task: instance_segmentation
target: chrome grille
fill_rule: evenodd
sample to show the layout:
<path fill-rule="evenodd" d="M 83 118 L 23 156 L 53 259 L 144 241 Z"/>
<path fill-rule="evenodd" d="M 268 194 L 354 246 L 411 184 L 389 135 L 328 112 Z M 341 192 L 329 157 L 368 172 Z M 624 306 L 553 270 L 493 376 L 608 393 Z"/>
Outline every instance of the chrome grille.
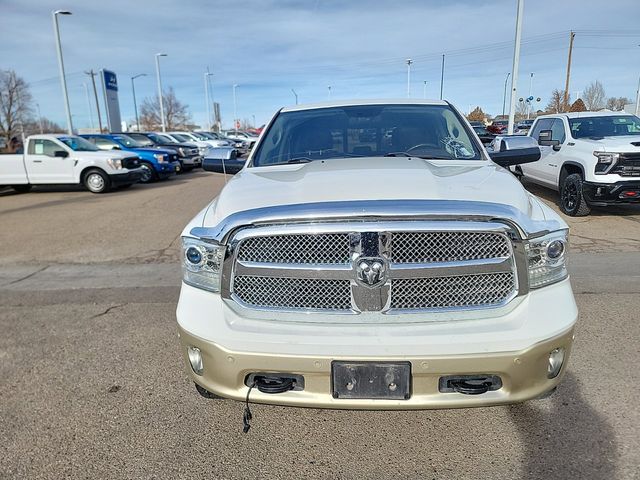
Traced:
<path fill-rule="evenodd" d="M 268 263 L 303 264 L 346 264 L 350 262 L 349 247 L 349 234 L 303 234 L 301 235 L 282 235 L 250 238 L 241 244 L 238 254 L 238 260 L 245 261 Z"/>
<path fill-rule="evenodd" d="M 391 246 L 391 261 L 397 263 L 421 263 L 448 262 L 506 257 L 510 256 L 509 240 L 503 235 L 490 232 L 399 232 L 393 234 Z"/>
<path fill-rule="evenodd" d="M 470 275 L 427 278 L 393 279 L 392 283 L 391 304 L 391 309 L 430 309 L 498 305 L 508 300 L 515 290 L 515 276 L 513 272 L 505 272 L 503 273 Z"/>
<path fill-rule="evenodd" d="M 234 281 L 234 293 L 241 301 L 249 305 L 264 307 L 279 307 L 299 309 L 346 310 L 351 309 L 350 286 L 349 280 L 329 280 L 315 279 L 281 278 L 250 276 L 237 276 Z"/>

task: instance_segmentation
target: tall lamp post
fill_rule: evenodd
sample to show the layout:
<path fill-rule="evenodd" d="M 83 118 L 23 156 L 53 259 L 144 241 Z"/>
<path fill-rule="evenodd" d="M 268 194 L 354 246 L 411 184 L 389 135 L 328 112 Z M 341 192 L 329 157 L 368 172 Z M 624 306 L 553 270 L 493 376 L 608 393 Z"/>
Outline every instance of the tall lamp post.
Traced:
<path fill-rule="evenodd" d="M 60 36 L 57 15 L 71 15 L 71 11 L 57 10 L 52 12 L 53 23 L 56 40 L 56 45 L 59 69 L 60 76 L 62 87 L 66 113 L 67 125 L 68 134 L 73 135 L 73 127 L 68 95 L 64 66 Z"/>
<path fill-rule="evenodd" d="M 237 84 L 233 84 L 233 96 L 234 116 L 234 125 L 235 135 L 237 136 L 238 125 L 237 114 L 237 105 L 236 90 L 239 85 Z"/>
<path fill-rule="evenodd" d="M 520 49 L 523 13 L 524 9 L 524 0 L 518 0 L 517 5 L 516 28 L 514 46 L 514 51 L 512 68 L 511 87 L 511 92 L 508 125 L 507 132 L 508 136 L 513 134 L 514 126 L 517 92 L 518 75 L 520 55 Z"/>
<path fill-rule="evenodd" d="M 328 93 L 328 100 L 331 100 L 332 88 L 332 87 L 330 84 L 328 87 L 327 85 Z"/>
<path fill-rule="evenodd" d="M 425 79 L 423 82 L 423 98 L 425 99 L 427 98 L 426 94 L 427 90 L 427 82 Z"/>
<path fill-rule="evenodd" d="M 534 76 L 534 73 L 530 73 L 530 78 L 529 93 L 527 103 L 527 119 L 530 119 L 531 102 L 533 101 L 532 98 L 532 84 Z"/>
<path fill-rule="evenodd" d="M 295 90 L 293 89 L 291 89 L 291 91 L 293 94 L 295 98 L 295 104 L 298 105 L 298 96 Z"/>
<path fill-rule="evenodd" d="M 164 53 L 156 53 L 155 56 L 156 70 L 158 93 L 158 98 L 160 107 L 160 111 L 162 131 L 166 133 L 166 128 L 164 112 L 163 100 L 161 79 L 159 61 L 159 57 L 165 57 L 168 55 Z"/>
<path fill-rule="evenodd" d="M 143 76 L 147 76 L 147 74 L 143 73 L 131 77 L 131 79 L 133 98 L 134 107 L 136 122 L 136 128 L 139 133 L 140 129 L 140 124 L 138 115 L 136 98 L 134 81 L 135 79 Z"/>
<path fill-rule="evenodd" d="M 94 131 L 94 125 L 91 107 L 91 105 L 88 86 L 85 82 L 83 85 L 85 91 L 87 103 L 88 113 L 90 121 L 91 132 L 92 131 Z M 41 131 L 42 129 L 42 124 L 41 126 Z"/>
<path fill-rule="evenodd" d="M 411 94 L 410 89 L 410 82 L 411 66 L 413 62 L 412 59 L 408 58 L 407 60 L 406 58 L 407 70 L 407 98 L 410 98 Z"/>
<path fill-rule="evenodd" d="M 206 71 L 208 72 L 204 72 L 204 78 L 205 98 L 206 108 L 207 120 L 206 125 L 207 123 L 207 131 L 211 131 L 211 112 L 210 107 L 209 90 L 209 78 L 214 75 L 213 73 Z"/>
<path fill-rule="evenodd" d="M 506 96 L 507 90 L 507 86 L 508 80 L 511 74 L 512 73 L 508 72 L 505 79 L 504 86 L 503 105 L 502 114 L 503 118 L 505 116 Z"/>

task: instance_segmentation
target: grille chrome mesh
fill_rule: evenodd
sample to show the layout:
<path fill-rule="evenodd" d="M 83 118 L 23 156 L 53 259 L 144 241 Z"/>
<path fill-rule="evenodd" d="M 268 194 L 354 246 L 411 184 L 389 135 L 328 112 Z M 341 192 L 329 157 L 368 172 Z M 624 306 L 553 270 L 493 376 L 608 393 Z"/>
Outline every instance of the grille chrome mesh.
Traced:
<path fill-rule="evenodd" d="M 442 231 L 438 232 L 400 232 L 392 234 L 391 253 L 391 261 L 397 263 L 422 263 L 447 262 L 505 257 L 510 256 L 509 241 L 505 236 L 491 232 L 469 232 Z"/>
<path fill-rule="evenodd" d="M 236 276 L 234 282 L 234 291 L 237 297 L 247 304 L 262 307 L 271 307 L 291 309 L 308 309 L 347 310 L 351 309 L 350 280 L 299 279 L 295 278 L 282 278 L 251 276 Z"/>
<path fill-rule="evenodd" d="M 348 264 L 350 260 L 350 253 L 349 234 L 314 234 L 280 235 L 250 238 L 241 243 L 237 257 L 241 261 L 247 261 L 267 263 L 302 264 Z"/>
<path fill-rule="evenodd" d="M 514 272 L 426 278 L 396 279 L 392 281 L 391 309 L 424 309 L 483 306 L 497 305 L 505 301 L 514 291 L 516 287 Z"/>

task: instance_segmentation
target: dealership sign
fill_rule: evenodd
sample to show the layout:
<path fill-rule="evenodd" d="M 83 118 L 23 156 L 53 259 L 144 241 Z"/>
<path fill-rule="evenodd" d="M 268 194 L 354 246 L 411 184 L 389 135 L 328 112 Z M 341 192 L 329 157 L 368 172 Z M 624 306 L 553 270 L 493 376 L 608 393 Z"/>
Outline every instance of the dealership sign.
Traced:
<path fill-rule="evenodd" d="M 100 70 L 107 115 L 108 128 L 110 132 L 121 130 L 121 118 L 119 106 L 118 93 L 117 77 L 115 73 L 105 69 Z"/>

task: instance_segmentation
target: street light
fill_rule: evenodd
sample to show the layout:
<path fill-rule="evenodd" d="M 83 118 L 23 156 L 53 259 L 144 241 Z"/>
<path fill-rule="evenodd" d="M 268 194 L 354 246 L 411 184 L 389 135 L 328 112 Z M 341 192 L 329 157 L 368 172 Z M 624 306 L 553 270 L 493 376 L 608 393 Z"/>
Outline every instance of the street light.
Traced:
<path fill-rule="evenodd" d="M 411 94 L 410 93 L 410 82 L 411 66 L 413 62 L 411 59 L 406 59 L 407 69 L 407 98 L 410 98 Z"/>
<path fill-rule="evenodd" d="M 164 53 L 155 53 L 156 71 L 157 78 L 158 96 L 160 108 L 160 112 L 162 129 L 163 132 L 166 132 L 166 128 L 165 121 L 162 90 L 160 71 L 159 61 L 159 57 L 165 57 L 168 55 Z"/>
<path fill-rule="evenodd" d="M 531 118 L 530 117 L 531 104 L 532 92 L 532 85 L 534 74 L 535 73 L 530 73 L 530 82 L 528 99 L 527 108 L 527 119 Z"/>
<path fill-rule="evenodd" d="M 138 115 L 136 98 L 135 91 L 135 86 L 134 81 L 135 79 L 143 76 L 147 76 L 147 74 L 143 73 L 144 74 L 139 74 L 132 77 L 131 78 L 133 97 L 134 107 L 136 122 L 136 126 L 138 133 L 140 130 L 140 124 Z"/>
<path fill-rule="evenodd" d="M 210 110 L 209 87 L 209 78 L 215 74 L 208 72 L 204 72 L 204 78 L 205 98 L 207 118 L 207 130 L 211 132 L 211 114 Z"/>
<path fill-rule="evenodd" d="M 427 98 L 426 94 L 427 88 L 427 82 L 425 79 L 423 82 L 423 98 L 425 99 Z"/>
<path fill-rule="evenodd" d="M 331 100 L 332 88 L 332 86 L 330 85 L 326 88 L 328 88 L 328 100 Z"/>
<path fill-rule="evenodd" d="M 298 105 L 298 96 L 294 89 L 291 89 L 291 91 L 295 97 L 295 104 Z"/>
<path fill-rule="evenodd" d="M 240 85 L 236 84 L 233 84 L 233 95 L 234 115 L 234 125 L 235 135 L 237 136 L 238 125 L 237 114 L 237 105 L 236 92 L 236 88 Z"/>
<path fill-rule="evenodd" d="M 504 119 L 505 113 L 506 96 L 507 90 L 507 86 L 508 80 L 511 74 L 510 72 L 508 73 L 507 74 L 505 79 L 504 88 L 503 103 L 502 116 Z"/>
<path fill-rule="evenodd" d="M 73 127 L 66 82 L 62 50 L 57 15 L 71 15 L 71 11 L 57 10 L 52 12 L 53 23 L 56 40 L 56 45 L 59 68 L 65 106 L 67 121 L 67 126 L 68 132 L 71 136 L 73 133 Z"/>
<path fill-rule="evenodd" d="M 88 85 L 84 82 L 83 85 L 85 92 L 87 102 L 88 114 L 89 115 L 91 131 L 93 132 L 94 130 L 94 126 L 90 99 Z M 42 124 L 41 126 L 41 131 L 42 129 Z"/>

